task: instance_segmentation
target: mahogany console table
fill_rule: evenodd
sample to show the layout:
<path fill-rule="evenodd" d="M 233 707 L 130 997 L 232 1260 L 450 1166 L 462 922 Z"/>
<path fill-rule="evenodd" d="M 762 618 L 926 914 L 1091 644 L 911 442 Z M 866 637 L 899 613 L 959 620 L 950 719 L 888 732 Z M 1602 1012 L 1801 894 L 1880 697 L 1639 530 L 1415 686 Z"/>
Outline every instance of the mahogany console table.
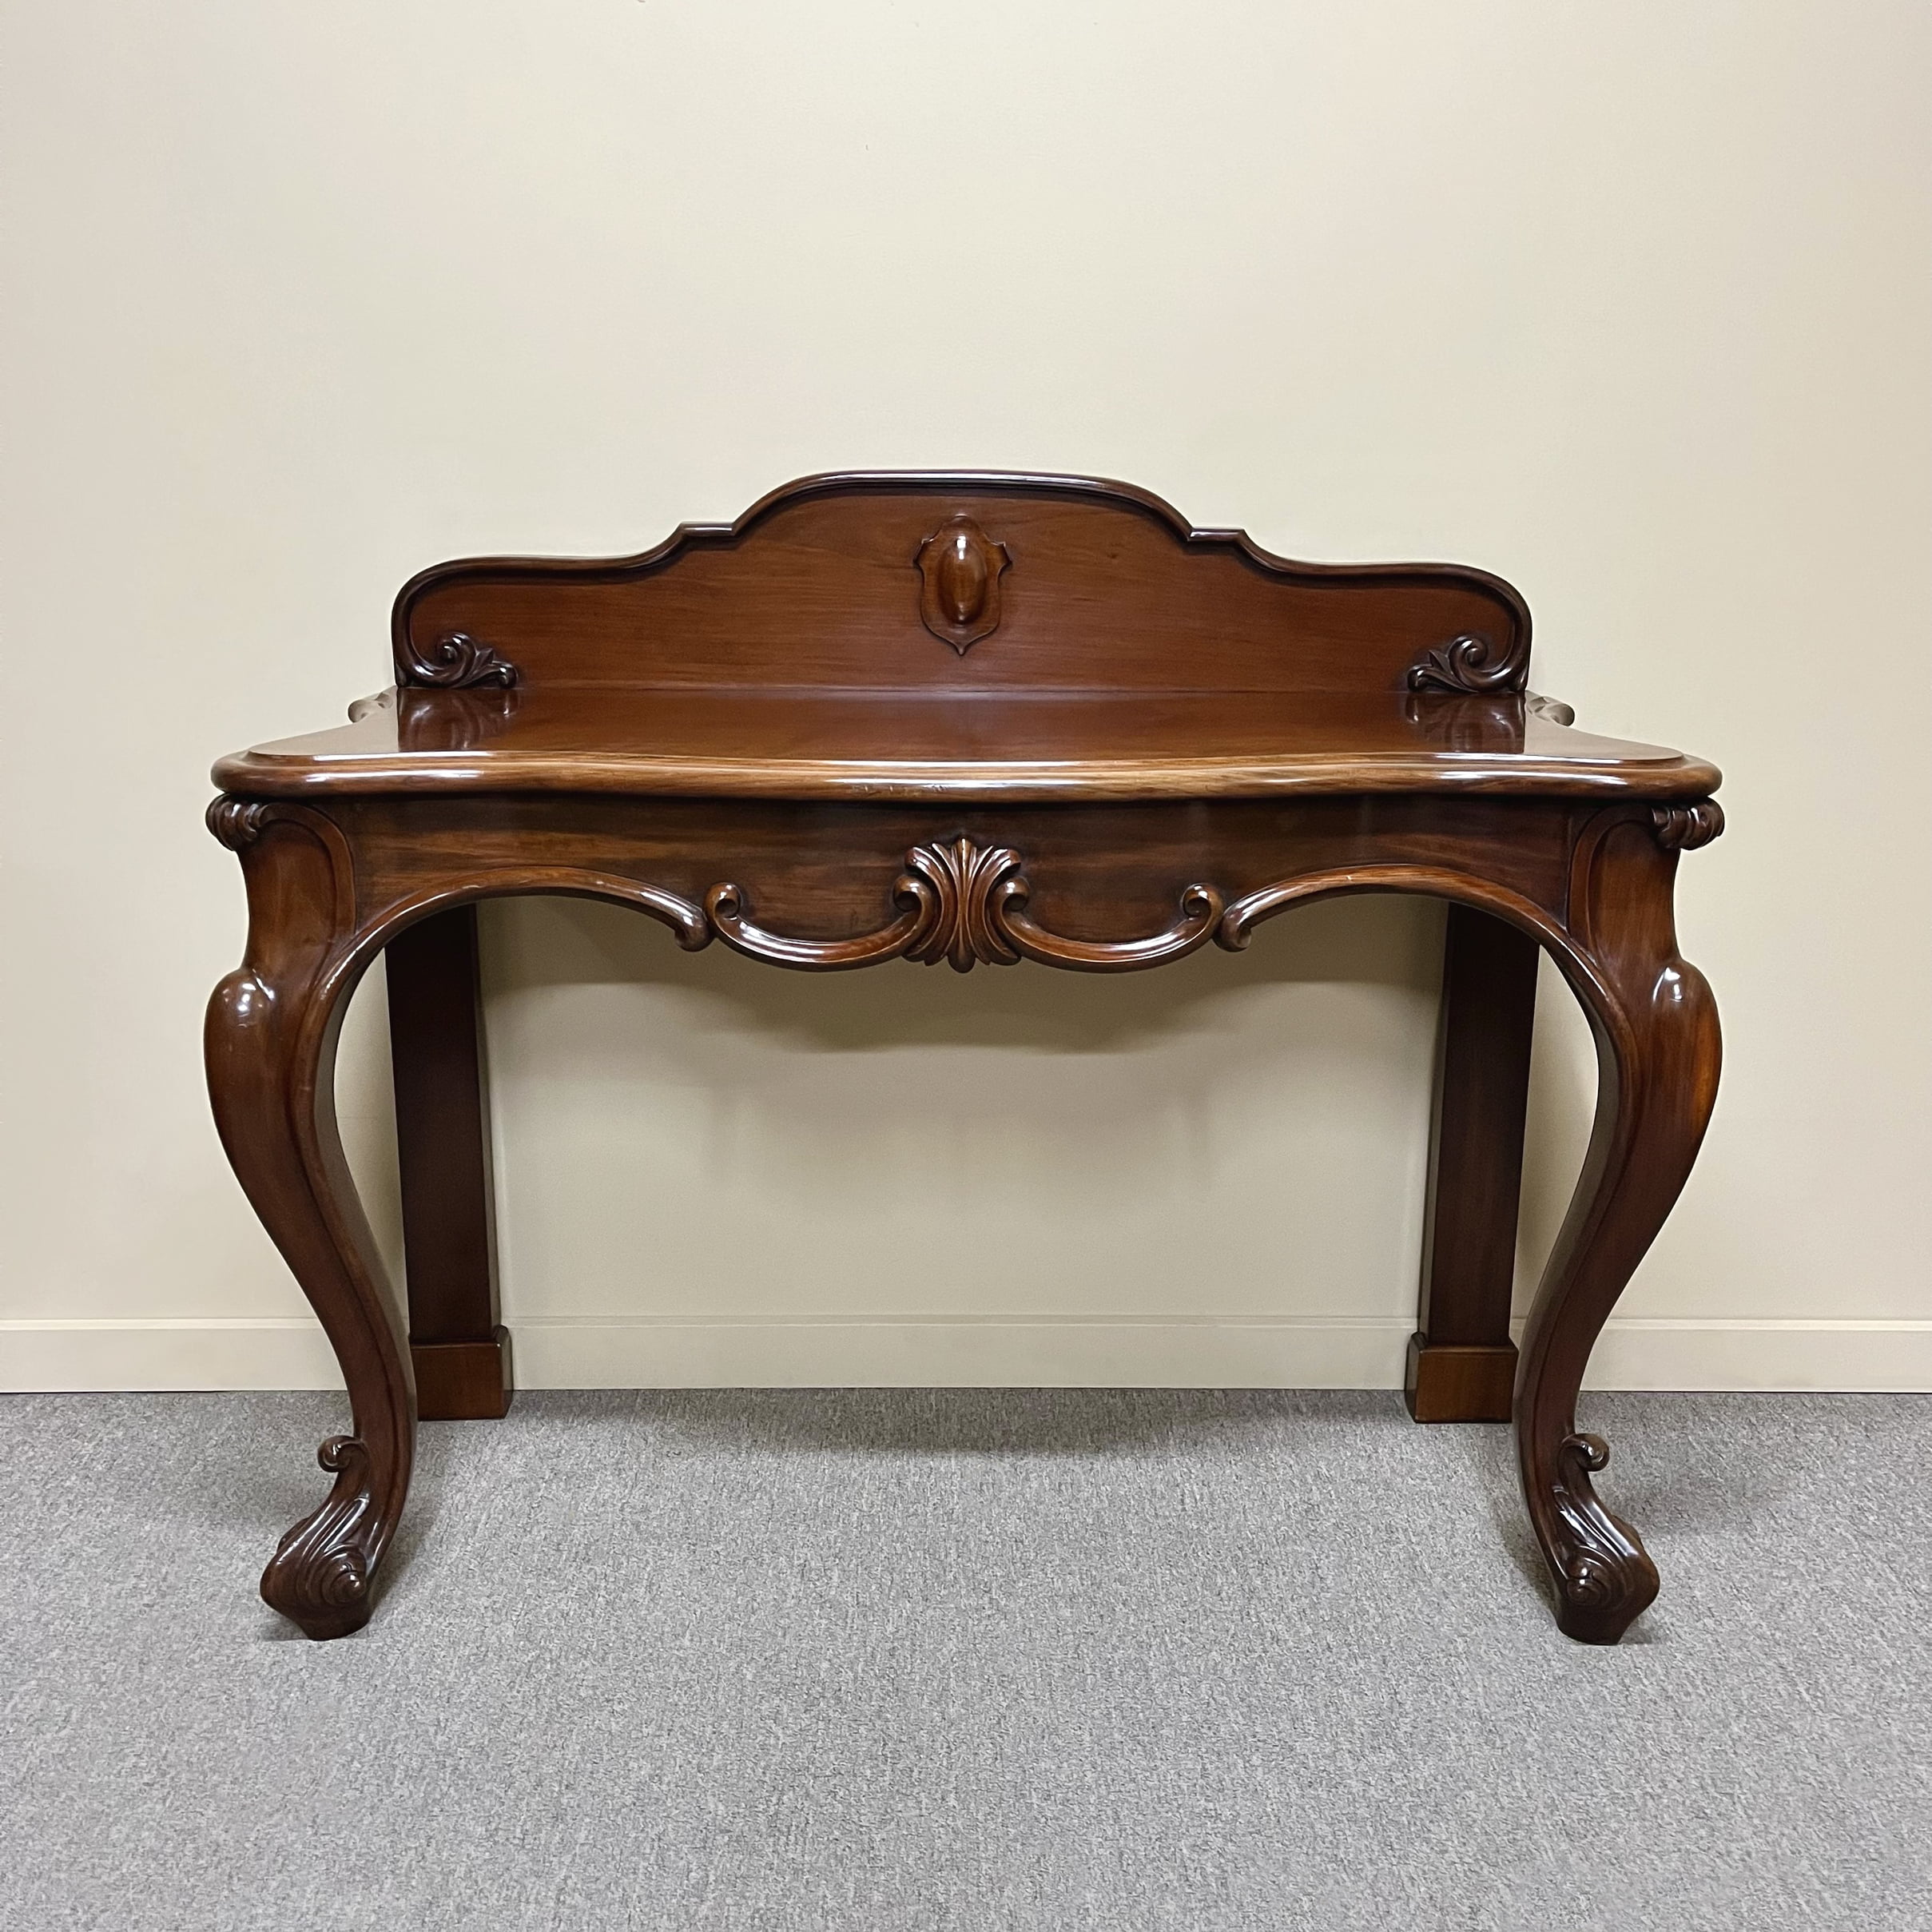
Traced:
<path fill-rule="evenodd" d="M 511 1390 L 509 1338 L 497 1321 L 473 905 L 485 896 L 578 894 L 636 907 L 690 950 L 717 941 L 777 966 L 825 972 L 891 961 L 1137 972 L 1214 945 L 1238 951 L 1278 912 L 1335 894 L 1401 891 L 1449 900 L 1444 1018 L 1419 1324 L 1409 1356 L 1408 1400 L 1421 1421 L 1515 1418 L 1524 1493 L 1570 1636 L 1613 1643 L 1656 1595 L 1657 1573 L 1634 1531 L 1593 1493 L 1608 1448 L 1575 1428 L 1574 1401 L 1593 1341 L 1686 1180 L 1714 1101 L 1720 1041 L 1707 984 L 1676 952 L 1672 904 L 1677 858 L 1722 829 L 1714 766 L 1673 751 L 1578 733 L 1567 708 L 1529 694 L 1529 614 L 1508 583 L 1453 566 L 1314 567 L 1273 557 L 1237 531 L 1199 531 L 1143 491 L 1080 478 L 940 473 L 818 476 L 774 491 L 731 526 L 685 526 L 654 551 L 616 561 L 476 560 L 437 566 L 404 587 L 393 616 L 395 688 L 354 708 L 348 727 L 261 746 L 217 764 L 210 828 L 242 861 L 251 915 L 244 963 L 213 994 L 205 1042 L 215 1117 L 241 1183 L 320 1315 L 347 1377 L 354 1431 L 322 1445 L 329 1495 L 280 1542 L 261 1583 L 265 1600 L 319 1639 L 360 1627 L 406 1497 L 416 1417 L 500 1416 Z M 1597 1038 L 1600 1095 L 1587 1161 L 1517 1356 L 1507 1326 L 1537 949 L 1554 957 Z M 407 1314 L 385 1278 L 341 1154 L 332 1104 L 333 1044 L 348 992 L 387 948 L 405 1218 Z"/>

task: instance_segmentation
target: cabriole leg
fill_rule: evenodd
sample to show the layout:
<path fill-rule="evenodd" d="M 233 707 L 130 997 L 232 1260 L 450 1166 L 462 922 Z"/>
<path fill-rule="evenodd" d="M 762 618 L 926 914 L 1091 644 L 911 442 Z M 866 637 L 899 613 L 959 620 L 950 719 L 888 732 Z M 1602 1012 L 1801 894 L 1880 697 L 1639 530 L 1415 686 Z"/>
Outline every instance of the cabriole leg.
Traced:
<path fill-rule="evenodd" d="M 1676 857 L 1664 815 L 1608 817 L 1586 833 L 1572 880 L 1571 932 L 1576 950 L 1560 962 L 1588 1014 L 1597 1042 L 1600 1087 L 1592 1135 L 1578 1188 L 1543 1278 L 1525 1334 L 1515 1405 L 1520 1465 L 1527 1504 L 1558 1595 L 1558 1623 L 1565 1633 L 1585 1643 L 1613 1644 L 1657 1593 L 1658 1573 L 1633 1529 L 1604 1508 L 1589 1481 L 1608 1459 L 1602 1439 L 1576 1432 L 1574 1405 L 1586 1362 L 1604 1322 L 1677 1198 L 1694 1162 L 1715 1096 L 1721 1050 L 1715 1005 L 1703 977 L 1678 955 L 1671 905 Z"/>
<path fill-rule="evenodd" d="M 415 1421 L 413 1385 L 398 1312 L 342 1154 L 332 1099 L 336 1037 L 355 975 L 349 960 L 353 919 L 349 856 L 334 825 L 305 808 L 220 798 L 209 810 L 210 829 L 241 857 L 249 893 L 250 930 L 244 964 L 217 987 L 208 1012 L 205 1045 L 211 1097 L 223 1144 L 244 1191 L 319 1315 L 345 1375 L 354 1433 L 325 1441 L 319 1460 L 336 1481 L 322 1505 L 284 1536 L 261 1580 L 263 1598 L 316 1639 L 343 1636 L 368 1620 L 374 1574 L 399 1520 L 409 1482 Z"/>

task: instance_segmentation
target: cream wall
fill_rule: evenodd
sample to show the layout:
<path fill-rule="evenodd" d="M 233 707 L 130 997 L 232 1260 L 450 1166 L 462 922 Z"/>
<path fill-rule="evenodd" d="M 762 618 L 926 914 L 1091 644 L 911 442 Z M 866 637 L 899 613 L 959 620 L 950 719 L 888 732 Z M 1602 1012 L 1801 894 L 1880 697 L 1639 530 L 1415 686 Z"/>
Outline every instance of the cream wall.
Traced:
<path fill-rule="evenodd" d="M 200 1085 L 199 1012 L 242 936 L 237 869 L 199 825 L 215 753 L 324 722 L 383 678 L 388 598 L 424 563 L 475 551 L 625 551 L 825 467 L 992 465 L 1117 474 L 1291 555 L 1469 559 L 1510 575 L 1536 611 L 1538 678 L 1594 728 L 1675 741 L 1723 764 L 1731 832 L 1683 869 L 1683 938 L 1719 990 L 1729 1067 L 1703 1161 L 1597 1358 L 1596 1379 L 1639 1385 L 1932 1385 L 1926 1256 L 1926 578 L 1929 502 L 1927 11 L 1919 0 L 1062 4 L 545 0 L 8 0 L 6 484 L 7 1212 L 0 1378 L 22 1386 L 276 1385 L 328 1379 L 327 1352 L 221 1163 Z M 1437 915 L 1392 900 L 1322 908 L 1270 928 L 1251 953 L 1111 984 L 1020 971 L 802 980 L 673 948 L 656 926 L 590 905 L 502 906 L 487 917 L 507 1298 L 525 1381 L 1395 1381 L 1413 1304 Z M 1538 1054 L 1525 1261 L 1548 1246 L 1580 1150 L 1592 1079 L 1582 1027 L 1555 1001 Z M 358 999 L 340 1074 L 348 1130 L 392 1237 L 379 985 Z"/>

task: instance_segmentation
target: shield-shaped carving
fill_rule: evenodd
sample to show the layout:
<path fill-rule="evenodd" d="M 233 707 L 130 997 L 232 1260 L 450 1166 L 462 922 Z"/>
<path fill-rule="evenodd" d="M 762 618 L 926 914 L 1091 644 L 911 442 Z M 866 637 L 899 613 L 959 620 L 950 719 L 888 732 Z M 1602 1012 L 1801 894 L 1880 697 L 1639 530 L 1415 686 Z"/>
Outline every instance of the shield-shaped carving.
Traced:
<path fill-rule="evenodd" d="M 1005 545 L 990 539 L 973 519 L 963 514 L 954 516 L 921 543 L 913 561 L 922 576 L 921 617 L 926 627 L 960 654 L 996 629 L 1000 619 L 1000 578 L 1012 562 Z"/>

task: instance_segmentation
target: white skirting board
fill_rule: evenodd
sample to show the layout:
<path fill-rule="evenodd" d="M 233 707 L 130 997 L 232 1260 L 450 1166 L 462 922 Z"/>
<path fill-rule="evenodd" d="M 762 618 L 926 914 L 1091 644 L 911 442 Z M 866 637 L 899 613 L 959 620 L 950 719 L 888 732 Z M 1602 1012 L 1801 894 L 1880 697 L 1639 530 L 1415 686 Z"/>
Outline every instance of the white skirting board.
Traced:
<path fill-rule="evenodd" d="M 771 1324 L 676 1324 L 600 1318 L 513 1322 L 515 1379 L 523 1388 L 924 1386 L 1400 1388 L 1409 1323 L 1398 1319 L 1309 1320 L 1276 1324 L 934 1322 Z M 1932 1321 L 1721 1320 L 1612 1318 L 1595 1351 L 1586 1386 L 1624 1390 L 1932 1390 Z M 340 1388 L 340 1378 L 319 1326 L 307 1318 L 0 1322 L 0 1389 L 12 1392 Z"/>

